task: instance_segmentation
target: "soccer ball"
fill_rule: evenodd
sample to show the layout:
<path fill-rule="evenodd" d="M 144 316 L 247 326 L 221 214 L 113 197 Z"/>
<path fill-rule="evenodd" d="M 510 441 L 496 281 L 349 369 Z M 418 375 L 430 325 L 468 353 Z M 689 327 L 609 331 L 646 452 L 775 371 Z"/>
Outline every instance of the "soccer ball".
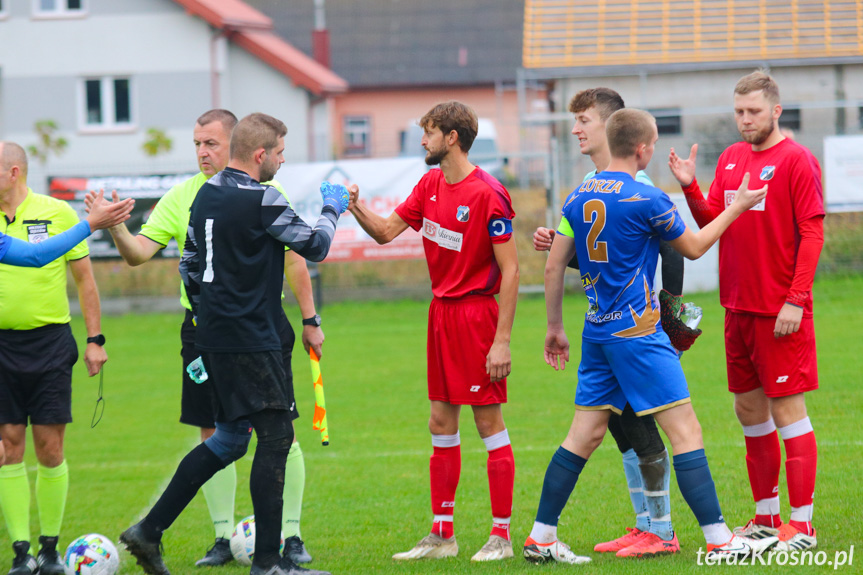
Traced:
<path fill-rule="evenodd" d="M 66 575 L 114 575 L 119 570 L 119 554 L 115 546 L 109 538 L 99 534 L 88 534 L 75 539 L 67 548 L 64 559 L 64 566 Z"/>
<path fill-rule="evenodd" d="M 255 517 L 252 515 L 242 519 L 236 526 L 230 538 L 230 547 L 232 554 L 236 561 L 243 565 L 251 565 L 254 557 L 255 545 Z M 280 553 L 284 550 L 285 542 L 283 533 L 281 534 L 280 545 Z"/>

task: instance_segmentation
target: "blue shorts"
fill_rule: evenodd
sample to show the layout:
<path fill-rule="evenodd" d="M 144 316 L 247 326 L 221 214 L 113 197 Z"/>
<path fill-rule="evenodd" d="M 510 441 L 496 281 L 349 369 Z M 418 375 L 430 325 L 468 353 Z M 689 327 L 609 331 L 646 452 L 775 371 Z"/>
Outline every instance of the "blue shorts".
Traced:
<path fill-rule="evenodd" d="M 639 417 L 690 402 L 689 390 L 677 354 L 665 333 L 660 332 L 643 337 L 618 342 L 602 344 L 583 340 L 581 360 L 578 371 L 578 382 L 575 398 L 576 410 L 596 410 L 609 409 L 620 414 L 628 402 Z"/>

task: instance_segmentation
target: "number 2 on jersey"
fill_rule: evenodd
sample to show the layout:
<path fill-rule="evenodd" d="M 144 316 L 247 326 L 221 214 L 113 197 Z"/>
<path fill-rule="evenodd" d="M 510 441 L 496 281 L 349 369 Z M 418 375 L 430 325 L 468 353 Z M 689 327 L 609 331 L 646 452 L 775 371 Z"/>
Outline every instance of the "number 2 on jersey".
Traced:
<path fill-rule="evenodd" d="M 586 239 L 586 245 L 590 261 L 608 263 L 607 242 L 597 240 L 606 223 L 606 204 L 601 200 L 593 199 L 586 202 L 583 207 L 584 223 L 592 223 Z"/>

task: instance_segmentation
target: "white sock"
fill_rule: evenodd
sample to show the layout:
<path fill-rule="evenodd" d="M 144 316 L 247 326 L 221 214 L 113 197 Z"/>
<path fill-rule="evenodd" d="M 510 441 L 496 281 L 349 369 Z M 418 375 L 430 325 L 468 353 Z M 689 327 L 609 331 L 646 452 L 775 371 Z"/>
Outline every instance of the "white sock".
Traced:
<path fill-rule="evenodd" d="M 557 526 L 548 525 L 538 522 L 534 522 L 533 527 L 529 536 L 536 542 L 542 544 L 549 544 L 557 541 Z"/>

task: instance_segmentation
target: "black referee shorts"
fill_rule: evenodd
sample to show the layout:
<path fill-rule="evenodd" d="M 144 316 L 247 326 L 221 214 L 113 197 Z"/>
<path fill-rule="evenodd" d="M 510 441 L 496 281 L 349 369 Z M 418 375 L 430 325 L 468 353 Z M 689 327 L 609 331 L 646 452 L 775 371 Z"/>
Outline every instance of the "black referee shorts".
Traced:
<path fill-rule="evenodd" d="M 29 330 L 0 330 L 0 424 L 34 424 L 39 425 L 64 424 L 72 422 L 71 403 L 72 369 L 78 358 L 78 350 L 69 324 L 53 324 Z"/>
<path fill-rule="evenodd" d="M 181 329 L 181 352 L 183 367 L 182 376 L 183 380 L 181 413 L 180 422 L 202 428 L 215 428 L 216 415 L 219 411 L 214 384 L 214 378 L 209 364 L 205 364 L 210 376 L 204 383 L 197 384 L 189 377 L 186 367 L 193 361 L 203 355 L 195 346 L 195 327 L 192 313 L 187 310 Z M 292 353 L 295 342 L 295 334 L 283 311 L 279 327 L 279 333 L 282 346 L 281 355 L 281 374 L 277 375 L 283 382 L 283 400 L 286 404 L 285 409 L 294 403 L 294 397 L 291 365 Z M 292 418 L 298 417 L 295 404 Z M 222 417 L 218 421 L 230 421 Z M 276 368 L 269 364 L 271 370 Z"/>

